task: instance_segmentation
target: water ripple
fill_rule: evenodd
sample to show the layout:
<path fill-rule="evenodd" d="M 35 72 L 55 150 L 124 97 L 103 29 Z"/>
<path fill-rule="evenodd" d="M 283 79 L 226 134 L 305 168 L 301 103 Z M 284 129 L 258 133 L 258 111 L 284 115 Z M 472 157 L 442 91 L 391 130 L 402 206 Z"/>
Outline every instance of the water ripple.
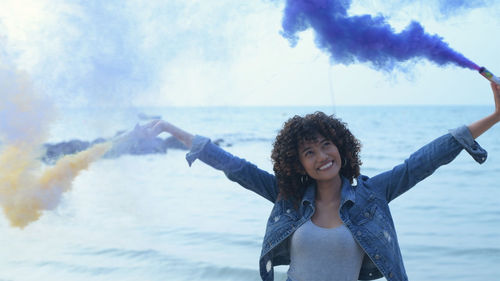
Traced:
<path fill-rule="evenodd" d="M 96 267 L 92 266 L 79 265 L 56 261 L 44 261 L 36 264 L 37 267 L 47 267 L 54 268 L 58 270 L 62 269 L 70 272 L 77 273 L 81 273 L 93 275 L 100 275 L 109 274 L 115 272 L 120 268 L 114 267 L 108 267 L 100 266 Z"/>

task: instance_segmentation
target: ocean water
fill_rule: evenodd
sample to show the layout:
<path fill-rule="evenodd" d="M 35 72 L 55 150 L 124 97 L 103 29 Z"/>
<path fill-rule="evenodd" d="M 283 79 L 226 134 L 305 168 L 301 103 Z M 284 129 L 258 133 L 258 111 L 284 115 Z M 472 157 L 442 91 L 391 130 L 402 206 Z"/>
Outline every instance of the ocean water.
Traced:
<path fill-rule="evenodd" d="M 0 280 L 215 280 L 259 280 L 258 262 L 265 226 L 272 204 L 226 179 L 222 173 L 196 161 L 190 169 L 184 158 L 186 151 L 170 150 L 164 155 L 123 156 L 115 159 L 100 159 L 74 180 L 72 190 L 65 194 L 57 210 L 44 213 L 41 218 L 24 229 L 11 228 L 4 216 L 0 216 Z M 138 112 L 159 115 L 191 132 L 222 140 L 225 149 L 256 164 L 264 170 L 272 171 L 270 156 L 273 139 L 285 120 L 296 114 L 300 115 L 318 110 L 338 114 L 362 142 L 362 173 L 371 176 L 392 168 L 420 147 L 450 129 L 476 120 L 491 112 L 492 107 L 431 107 L 290 107 L 284 108 L 270 107 L 184 108 L 80 109 L 62 110 L 52 127 L 50 142 L 74 139 L 91 140 L 98 137 L 112 137 L 118 130 L 131 129 L 138 121 Z M 496 280 L 496 267 L 500 262 L 500 125 L 477 140 L 489 153 L 489 159 L 481 166 L 464 152 L 454 161 L 391 203 L 391 207 L 409 280 Z M 285 280 L 286 267 L 277 267 L 276 280 Z"/>

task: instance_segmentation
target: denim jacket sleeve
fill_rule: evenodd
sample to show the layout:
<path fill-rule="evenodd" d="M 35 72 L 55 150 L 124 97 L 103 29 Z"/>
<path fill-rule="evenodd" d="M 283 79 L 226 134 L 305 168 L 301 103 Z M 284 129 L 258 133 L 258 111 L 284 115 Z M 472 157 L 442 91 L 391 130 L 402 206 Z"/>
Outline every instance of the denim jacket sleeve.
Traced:
<path fill-rule="evenodd" d="M 439 167 L 448 163 L 455 159 L 458 154 L 464 149 L 481 165 L 486 159 L 487 153 L 473 138 L 469 130 L 465 125 L 450 131 L 450 133 L 440 137 L 419 149 L 401 164 L 396 166 L 391 170 L 373 177 L 367 180 L 367 184 L 377 190 L 386 198 L 387 202 L 391 201 L 408 190 L 420 181 L 429 176 Z"/>
<path fill-rule="evenodd" d="M 274 203 L 276 201 L 278 194 L 277 182 L 275 176 L 265 171 L 260 169 L 255 165 L 243 159 L 234 156 L 211 142 L 207 137 L 197 136 L 194 137 L 191 150 L 187 153 L 186 158 L 190 166 L 196 159 L 200 159 L 203 162 L 216 169 L 224 172 L 229 179 L 238 183 L 245 188 L 253 191 L 265 198 Z"/>

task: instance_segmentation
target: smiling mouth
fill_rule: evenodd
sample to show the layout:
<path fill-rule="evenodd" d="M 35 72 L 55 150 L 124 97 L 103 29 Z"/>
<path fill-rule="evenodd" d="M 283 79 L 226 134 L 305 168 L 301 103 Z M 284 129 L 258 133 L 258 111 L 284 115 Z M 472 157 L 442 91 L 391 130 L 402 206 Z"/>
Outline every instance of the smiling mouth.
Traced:
<path fill-rule="evenodd" d="M 320 171 L 322 171 L 327 169 L 333 166 L 333 161 L 332 161 L 330 162 L 329 162 L 322 166 L 317 169 Z"/>

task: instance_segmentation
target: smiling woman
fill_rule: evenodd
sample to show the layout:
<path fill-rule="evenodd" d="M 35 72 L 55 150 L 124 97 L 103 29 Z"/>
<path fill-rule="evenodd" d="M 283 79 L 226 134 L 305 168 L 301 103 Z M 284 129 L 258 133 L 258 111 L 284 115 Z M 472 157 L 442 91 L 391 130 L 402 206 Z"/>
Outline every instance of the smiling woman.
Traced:
<path fill-rule="evenodd" d="M 329 180 L 340 181 L 340 174 L 351 182 L 359 175 L 361 162 L 359 155 L 361 145 L 341 120 L 317 111 L 304 117 L 296 116 L 285 123 L 282 129 L 276 138 L 272 154 L 274 165 L 274 171 L 282 191 L 282 195 L 297 203 L 303 197 L 306 187 L 314 181 L 319 182 L 325 182 L 327 186 Z M 322 171 L 318 170 L 327 162 L 333 162 L 332 170 Z"/>
<path fill-rule="evenodd" d="M 272 156 L 276 176 L 262 170 L 250 162 L 232 155 L 211 142 L 208 138 L 191 134 L 165 121 L 157 120 L 142 127 L 151 137 L 167 131 L 184 143 L 190 150 L 186 157 L 190 165 L 197 159 L 223 172 L 231 180 L 271 201 L 274 205 L 268 220 L 260 260 L 260 276 L 265 281 L 274 280 L 274 265 L 290 265 L 287 275 L 288 281 L 371 280 L 384 277 L 388 280 L 408 280 L 406 273 L 394 224 L 388 204 L 393 200 L 433 173 L 436 169 L 453 161 L 464 148 L 478 163 L 484 163 L 487 153 L 473 140 L 500 121 L 500 86 L 492 84 L 495 103 L 495 112 L 467 126 L 462 126 L 436 139 L 412 154 L 402 163 L 390 170 L 371 177 L 360 174 L 359 143 L 339 119 L 319 112 L 302 117 L 296 116 L 287 121 L 275 140 Z"/>

